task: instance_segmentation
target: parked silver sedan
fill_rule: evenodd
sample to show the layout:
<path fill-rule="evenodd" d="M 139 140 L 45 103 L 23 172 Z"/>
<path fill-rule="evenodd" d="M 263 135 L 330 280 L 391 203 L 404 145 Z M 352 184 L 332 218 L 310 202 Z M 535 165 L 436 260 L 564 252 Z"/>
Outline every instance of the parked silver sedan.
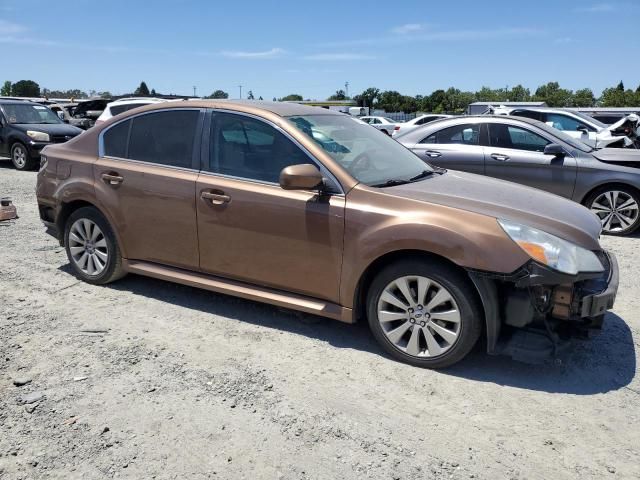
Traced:
<path fill-rule="evenodd" d="M 600 219 L 604 232 L 614 235 L 628 235 L 640 226 L 640 150 L 626 149 L 595 149 L 541 122 L 527 118 L 498 116 L 467 116 L 438 120 L 404 134 L 396 135 L 396 139 L 427 162 L 445 168 L 470 172 L 498 178 L 545 190 L 579 202 L 591 209 Z M 505 197 L 505 205 L 510 201 Z"/>

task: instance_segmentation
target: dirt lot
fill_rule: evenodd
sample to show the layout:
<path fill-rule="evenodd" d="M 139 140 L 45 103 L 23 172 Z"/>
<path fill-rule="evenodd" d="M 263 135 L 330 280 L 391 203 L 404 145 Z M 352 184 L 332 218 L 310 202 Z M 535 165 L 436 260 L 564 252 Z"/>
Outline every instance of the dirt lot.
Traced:
<path fill-rule="evenodd" d="M 535 367 L 478 352 L 448 371 L 427 371 L 400 364 L 383 355 L 363 325 L 351 326 L 133 275 L 104 288 L 80 283 L 71 275 L 63 249 L 45 233 L 38 218 L 34 192 L 36 173 L 18 173 L 0 161 L 0 195 L 13 197 L 21 219 L 0 225 L 0 477 L 10 479 L 45 478 L 119 478 L 322 479 L 373 478 L 395 479 L 458 478 L 496 479 L 501 478 L 640 478 L 640 384 L 635 352 L 640 345 L 640 238 L 605 238 L 603 243 L 617 254 L 621 268 L 621 288 L 614 312 L 608 315 L 603 333 L 591 342 L 576 343 L 557 363 Z M 14 386 L 14 380 L 31 381 L 23 386 Z"/>

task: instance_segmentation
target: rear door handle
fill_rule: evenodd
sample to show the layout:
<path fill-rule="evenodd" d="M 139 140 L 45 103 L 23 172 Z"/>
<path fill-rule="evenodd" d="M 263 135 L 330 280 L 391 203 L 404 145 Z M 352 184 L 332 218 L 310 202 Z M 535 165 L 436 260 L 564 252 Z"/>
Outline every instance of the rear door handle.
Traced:
<path fill-rule="evenodd" d="M 436 158 L 441 156 L 442 155 L 441 153 L 437 151 L 428 150 L 424 152 L 425 155 L 431 158 Z"/>
<path fill-rule="evenodd" d="M 499 154 L 493 153 L 495 154 L 491 154 L 491 158 L 492 158 L 499 161 L 508 161 L 510 157 L 507 155 Z"/>
<path fill-rule="evenodd" d="M 230 203 L 231 197 L 222 193 L 216 193 L 205 191 L 201 192 L 201 199 L 208 200 L 212 203 L 216 205 L 220 205 L 226 203 Z"/>
<path fill-rule="evenodd" d="M 116 174 L 102 173 L 101 177 L 106 184 L 113 185 L 113 186 L 121 184 L 124 180 L 125 179 L 121 176 Z"/>

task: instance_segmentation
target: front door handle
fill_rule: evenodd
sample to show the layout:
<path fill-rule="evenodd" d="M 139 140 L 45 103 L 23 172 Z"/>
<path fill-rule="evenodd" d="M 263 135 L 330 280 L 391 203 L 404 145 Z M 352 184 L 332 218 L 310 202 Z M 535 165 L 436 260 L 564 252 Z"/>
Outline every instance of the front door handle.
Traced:
<path fill-rule="evenodd" d="M 222 193 L 216 193 L 204 191 L 200 194 L 202 199 L 211 201 L 212 204 L 219 205 L 230 202 L 231 197 Z"/>
<path fill-rule="evenodd" d="M 491 154 L 491 158 L 492 158 L 499 161 L 508 161 L 510 157 L 507 155 L 499 154 L 493 153 L 495 154 Z"/>
<path fill-rule="evenodd" d="M 424 152 L 425 155 L 431 158 L 437 158 L 441 156 L 442 155 L 440 152 L 428 150 Z"/>
<path fill-rule="evenodd" d="M 105 183 L 110 184 L 108 185 L 116 186 L 120 184 L 124 181 L 124 179 L 121 175 L 106 173 L 102 173 L 101 177 Z"/>

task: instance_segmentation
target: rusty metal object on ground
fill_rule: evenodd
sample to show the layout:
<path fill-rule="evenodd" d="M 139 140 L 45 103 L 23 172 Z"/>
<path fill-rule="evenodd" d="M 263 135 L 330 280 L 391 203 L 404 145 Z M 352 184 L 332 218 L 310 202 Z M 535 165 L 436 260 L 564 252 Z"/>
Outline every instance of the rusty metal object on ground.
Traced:
<path fill-rule="evenodd" d="M 17 212 L 16 208 L 12 203 L 12 201 L 8 198 L 2 198 L 0 201 L 0 221 L 8 220 L 12 219 L 17 218 Z"/>

